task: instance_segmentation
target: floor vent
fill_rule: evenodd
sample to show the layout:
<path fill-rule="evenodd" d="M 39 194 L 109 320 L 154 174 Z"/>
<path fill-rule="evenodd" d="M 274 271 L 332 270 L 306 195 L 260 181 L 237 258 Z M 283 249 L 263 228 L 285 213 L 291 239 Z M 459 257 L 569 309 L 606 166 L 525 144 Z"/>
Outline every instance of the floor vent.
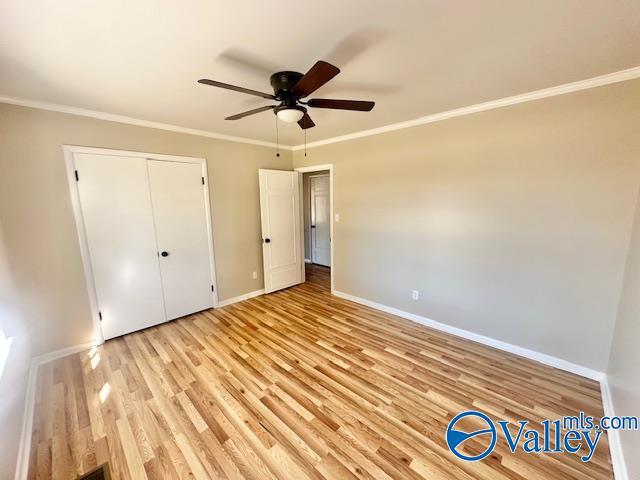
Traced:
<path fill-rule="evenodd" d="M 78 476 L 78 480 L 111 480 L 110 470 L 108 464 L 103 464 L 95 469 L 79 477 Z"/>

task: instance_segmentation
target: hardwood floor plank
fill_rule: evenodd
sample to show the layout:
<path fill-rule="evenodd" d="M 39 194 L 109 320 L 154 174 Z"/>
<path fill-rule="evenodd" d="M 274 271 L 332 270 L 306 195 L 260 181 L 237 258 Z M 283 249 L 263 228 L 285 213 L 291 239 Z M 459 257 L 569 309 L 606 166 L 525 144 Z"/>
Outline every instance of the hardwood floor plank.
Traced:
<path fill-rule="evenodd" d="M 449 452 L 444 435 L 448 423 L 455 414 L 468 409 L 480 410 L 497 420 L 527 420 L 534 423 L 583 411 L 597 417 L 604 413 L 598 383 L 450 335 L 330 295 L 328 269 L 308 264 L 306 284 L 221 308 L 202 312 L 106 342 L 103 346 L 41 366 L 37 384 L 29 479 L 71 479 L 108 461 L 115 480 L 159 479 L 307 479 L 516 480 L 613 479 L 606 434 L 590 462 L 582 462 L 576 454 L 512 454 L 503 441 L 481 462 L 461 462 Z M 470 451 L 482 449 L 479 442 L 472 438 L 464 447 Z"/>

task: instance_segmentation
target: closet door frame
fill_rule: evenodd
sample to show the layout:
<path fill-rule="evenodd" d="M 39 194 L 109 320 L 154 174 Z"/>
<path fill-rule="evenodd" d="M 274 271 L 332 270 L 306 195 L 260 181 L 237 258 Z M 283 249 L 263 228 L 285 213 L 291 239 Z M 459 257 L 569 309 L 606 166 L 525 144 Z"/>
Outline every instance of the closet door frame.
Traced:
<path fill-rule="evenodd" d="M 63 150 L 72 206 L 80 248 L 81 257 L 90 306 L 95 335 L 94 344 L 103 344 L 104 340 L 99 312 L 95 283 L 91 264 L 89 247 L 82 213 L 74 158 L 76 154 L 87 154 L 134 157 L 150 160 L 179 162 L 201 164 L 203 184 L 209 250 L 211 283 L 213 287 L 212 295 L 214 308 L 218 306 L 218 285 L 216 275 L 212 229 L 213 222 L 210 204 L 210 192 L 206 158 L 200 158 L 151 153 L 67 145 L 63 145 Z"/>

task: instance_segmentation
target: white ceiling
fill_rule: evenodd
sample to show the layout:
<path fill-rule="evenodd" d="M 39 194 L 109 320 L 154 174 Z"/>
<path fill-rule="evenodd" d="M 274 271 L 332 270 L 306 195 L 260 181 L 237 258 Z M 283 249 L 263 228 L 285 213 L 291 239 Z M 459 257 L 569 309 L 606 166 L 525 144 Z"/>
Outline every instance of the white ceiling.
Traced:
<path fill-rule="evenodd" d="M 598 0 L 394 0 L 324 0 L 320 2 L 245 0 L 0 0 L 0 95 L 44 101 L 264 141 L 275 141 L 275 117 L 270 111 L 237 121 L 224 121 L 223 117 L 270 103 L 260 98 L 197 84 L 195 80 L 205 77 L 270 93 L 269 73 L 286 69 L 304 72 L 318 59 L 336 64 L 343 72 L 312 96 L 330 98 L 373 99 L 377 105 L 371 113 L 311 110 L 316 127 L 308 131 L 308 141 L 315 141 L 604 74 L 640 65 L 640 1 Z M 303 142 L 300 127 L 280 123 L 280 141 L 294 146 Z"/>

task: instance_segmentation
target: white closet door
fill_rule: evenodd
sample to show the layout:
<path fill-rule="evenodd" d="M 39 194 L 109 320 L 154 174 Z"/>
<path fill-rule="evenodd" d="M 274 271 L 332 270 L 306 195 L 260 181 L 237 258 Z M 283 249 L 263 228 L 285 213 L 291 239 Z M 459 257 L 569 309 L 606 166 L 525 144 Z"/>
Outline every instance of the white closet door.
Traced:
<path fill-rule="evenodd" d="M 265 291 L 267 293 L 292 286 L 302 282 L 302 254 L 300 233 L 299 190 L 298 172 L 259 169 L 260 199 L 263 242 L 263 256 Z"/>
<path fill-rule="evenodd" d="M 312 255 L 312 262 L 319 265 L 330 266 L 331 249 L 330 240 L 330 183 L 328 175 L 310 177 L 311 205 L 311 233 Z"/>
<path fill-rule="evenodd" d="M 103 338 L 108 339 L 151 326 L 165 321 L 162 290 L 148 183 L 147 164 L 144 158 L 89 154 L 74 154 L 74 165 L 78 174 L 78 188 L 84 225 L 87 239 L 98 305 L 102 318 Z"/>
<path fill-rule="evenodd" d="M 205 187 L 202 180 L 202 168 L 200 164 L 169 161 L 148 160 L 148 166 L 151 194 L 156 231 L 165 307 L 168 321 L 173 319 L 213 307 L 212 279 L 208 231 L 205 206 Z"/>

